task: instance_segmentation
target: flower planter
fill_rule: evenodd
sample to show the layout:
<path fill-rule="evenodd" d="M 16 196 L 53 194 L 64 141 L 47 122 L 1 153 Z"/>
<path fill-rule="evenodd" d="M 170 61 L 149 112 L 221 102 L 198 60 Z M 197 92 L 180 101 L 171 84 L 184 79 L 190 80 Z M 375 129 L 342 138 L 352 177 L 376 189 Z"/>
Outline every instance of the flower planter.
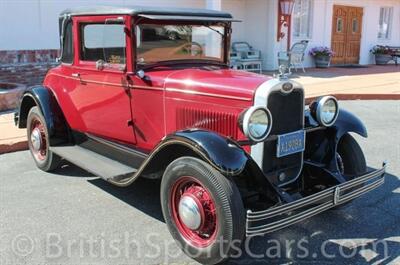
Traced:
<path fill-rule="evenodd" d="M 3 111 L 12 110 L 16 108 L 17 108 L 19 99 L 23 92 L 25 91 L 26 87 L 25 85 L 12 83 L 6 83 L 0 82 L 0 112 Z"/>
<path fill-rule="evenodd" d="M 392 56 L 388 54 L 375 54 L 375 57 L 376 65 L 386 65 L 391 59 L 392 61 Z"/>
<path fill-rule="evenodd" d="M 330 64 L 330 61 L 331 57 L 329 56 L 315 56 L 315 63 L 317 68 L 328 68 Z"/>

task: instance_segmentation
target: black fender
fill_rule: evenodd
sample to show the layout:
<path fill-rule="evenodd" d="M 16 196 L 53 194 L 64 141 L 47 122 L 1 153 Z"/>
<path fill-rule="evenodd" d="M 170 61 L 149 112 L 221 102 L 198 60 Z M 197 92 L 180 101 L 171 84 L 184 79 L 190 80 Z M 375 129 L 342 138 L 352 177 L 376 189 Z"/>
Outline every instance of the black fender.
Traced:
<path fill-rule="evenodd" d="M 340 184 L 346 180 L 341 176 L 337 163 L 336 157 L 337 147 L 341 138 L 344 134 L 352 132 L 358 134 L 363 137 L 368 137 L 367 129 L 363 123 L 360 119 L 350 112 L 343 109 L 339 109 L 338 117 L 334 124 L 330 127 L 327 127 L 324 131 L 324 137 L 321 138 L 319 142 L 323 143 L 319 148 L 313 155 L 312 159 L 318 161 L 318 158 L 324 158 L 323 164 L 326 164 L 326 168 L 336 179 Z M 314 127 L 319 125 L 313 118 L 309 112 L 306 115 L 306 123 L 307 127 Z"/>
<path fill-rule="evenodd" d="M 345 134 L 349 132 L 353 132 L 358 134 L 366 138 L 368 137 L 367 129 L 363 123 L 360 119 L 350 112 L 340 108 L 339 112 L 338 117 L 336 121 L 333 126 L 336 130 L 336 138 L 339 139 Z"/>
<path fill-rule="evenodd" d="M 339 109 L 339 113 L 337 119 L 333 125 L 327 129 L 335 134 L 335 138 L 339 140 L 343 135 L 349 132 L 353 132 L 358 134 L 366 138 L 368 135 L 366 127 L 360 119 L 350 112 L 343 109 Z M 305 112 L 305 124 L 307 128 L 315 127 L 319 126 L 317 121 L 313 118 L 309 110 Z"/>
<path fill-rule="evenodd" d="M 340 140 L 344 134 L 351 132 L 356 133 L 365 138 L 369 137 L 368 136 L 367 129 L 363 123 L 360 119 L 350 112 L 340 108 L 338 117 L 334 125 L 330 129 L 334 131 L 335 138 L 331 140 L 331 144 L 332 148 L 331 158 L 328 169 L 335 174 L 332 175 L 335 176 L 339 183 L 345 182 L 345 180 L 340 173 L 339 175 L 340 170 L 337 165 L 336 156 L 337 148 Z"/>
<path fill-rule="evenodd" d="M 203 159 L 210 163 L 215 168 L 225 175 L 233 176 L 238 175 L 245 169 L 249 156 L 236 142 L 228 138 L 222 136 L 214 132 L 199 129 L 178 131 L 165 137 L 156 148 L 160 150 L 165 147 L 173 144 L 176 145 L 182 145 L 188 147 Z"/>
<path fill-rule="evenodd" d="M 27 124 L 27 117 L 30 109 L 35 106 L 38 106 L 44 117 L 49 137 L 50 146 L 58 145 L 70 142 L 70 130 L 62 111 L 53 93 L 49 88 L 42 86 L 34 86 L 27 89 L 21 97 L 18 110 L 15 117 L 16 125 L 20 128 L 26 128 Z"/>
<path fill-rule="evenodd" d="M 275 203 L 279 200 L 277 198 L 278 194 L 277 191 L 264 175 L 262 171 L 251 157 L 238 143 L 231 139 L 218 134 L 214 132 L 201 129 L 192 129 L 188 130 L 178 131 L 168 135 L 157 145 L 135 174 L 128 179 L 124 179 L 122 182 L 112 181 L 113 184 L 120 186 L 128 186 L 141 175 L 153 178 L 161 177 L 164 170 L 173 160 L 183 156 L 191 156 L 199 158 L 203 160 L 227 177 L 231 177 L 235 180 L 240 179 L 246 179 L 251 182 L 253 179 L 255 188 L 263 193 Z"/>

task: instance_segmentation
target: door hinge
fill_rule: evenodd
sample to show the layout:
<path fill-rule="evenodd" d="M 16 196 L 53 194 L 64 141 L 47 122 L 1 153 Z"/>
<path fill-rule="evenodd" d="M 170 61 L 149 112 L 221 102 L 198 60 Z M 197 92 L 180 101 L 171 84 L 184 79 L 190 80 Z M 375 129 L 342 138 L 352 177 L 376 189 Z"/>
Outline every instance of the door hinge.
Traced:
<path fill-rule="evenodd" d="M 126 94 L 131 98 L 131 94 L 130 87 L 131 80 L 129 76 L 126 76 L 128 77 L 122 79 L 122 84 Z"/>
<path fill-rule="evenodd" d="M 131 119 L 127 121 L 127 126 L 129 127 L 133 127 L 134 125 L 134 121 Z"/>

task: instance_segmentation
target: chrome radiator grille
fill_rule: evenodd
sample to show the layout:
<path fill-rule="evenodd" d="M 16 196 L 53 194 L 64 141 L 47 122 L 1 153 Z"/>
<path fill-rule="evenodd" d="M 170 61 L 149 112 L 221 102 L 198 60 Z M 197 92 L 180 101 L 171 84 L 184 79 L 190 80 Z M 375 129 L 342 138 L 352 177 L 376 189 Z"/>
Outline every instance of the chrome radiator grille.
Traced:
<path fill-rule="evenodd" d="M 273 118 L 273 123 L 271 133 L 271 135 L 278 135 L 296 131 L 304 128 L 304 91 L 301 89 L 294 89 L 291 93 L 285 94 L 280 91 L 272 91 L 268 98 L 267 106 L 271 113 Z M 273 182 L 281 185 L 293 181 L 298 175 L 302 167 L 303 153 L 298 153 L 279 158 L 276 157 L 277 141 L 275 140 L 267 140 L 264 144 L 263 171 Z M 279 177 L 283 172 L 286 177 L 283 179 L 279 180 Z"/>

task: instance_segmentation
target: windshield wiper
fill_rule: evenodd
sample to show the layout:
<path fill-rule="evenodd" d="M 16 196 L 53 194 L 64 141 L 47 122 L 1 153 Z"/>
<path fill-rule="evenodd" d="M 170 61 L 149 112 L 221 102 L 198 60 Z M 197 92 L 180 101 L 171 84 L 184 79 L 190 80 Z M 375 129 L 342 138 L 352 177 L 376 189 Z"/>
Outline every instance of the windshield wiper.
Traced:
<path fill-rule="evenodd" d="M 162 61 L 160 62 L 143 65 L 138 64 L 138 70 L 146 70 L 157 67 L 168 66 L 179 64 L 181 65 L 186 64 L 209 64 L 221 66 L 227 66 L 225 63 L 217 61 L 209 60 L 190 60 L 192 61 L 186 60 L 169 60 L 167 61 Z"/>
<path fill-rule="evenodd" d="M 217 33 L 221 36 L 224 37 L 224 34 L 219 31 L 215 29 L 210 26 L 206 25 L 203 26 Z"/>

